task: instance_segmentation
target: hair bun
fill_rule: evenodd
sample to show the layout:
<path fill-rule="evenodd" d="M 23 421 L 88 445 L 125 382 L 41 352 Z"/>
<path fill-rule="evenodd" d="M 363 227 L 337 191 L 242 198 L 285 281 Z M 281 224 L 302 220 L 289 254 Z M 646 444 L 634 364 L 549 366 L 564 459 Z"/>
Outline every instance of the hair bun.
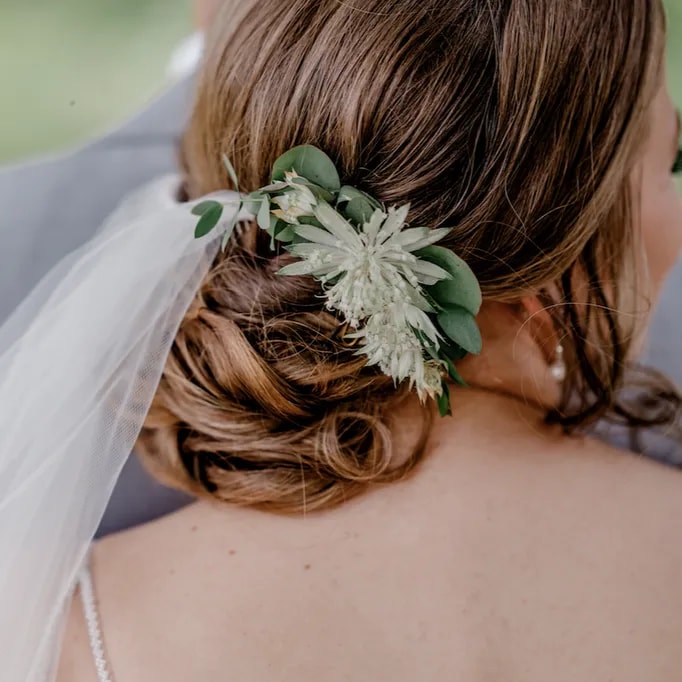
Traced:
<path fill-rule="evenodd" d="M 355 356 L 355 349 L 344 343 L 338 320 L 322 308 L 318 285 L 308 277 L 277 277 L 280 264 L 259 255 L 264 249 L 254 225 L 236 234 L 229 252 L 218 257 L 179 330 L 138 446 L 145 462 L 156 475 L 170 485 L 201 495 L 209 494 L 224 501 L 289 513 L 335 505 L 362 491 L 370 483 L 394 480 L 417 462 L 418 452 L 400 469 L 390 470 L 391 442 L 386 413 L 406 392 L 395 388 L 389 378 L 365 366 L 365 359 Z"/>

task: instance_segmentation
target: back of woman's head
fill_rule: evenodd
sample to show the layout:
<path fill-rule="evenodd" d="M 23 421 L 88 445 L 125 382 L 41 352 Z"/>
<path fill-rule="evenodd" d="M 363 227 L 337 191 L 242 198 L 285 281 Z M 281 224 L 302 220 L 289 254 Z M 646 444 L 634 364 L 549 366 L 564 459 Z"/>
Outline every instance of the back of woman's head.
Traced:
<path fill-rule="evenodd" d="M 473 268 L 486 299 L 512 303 L 533 295 L 549 309 L 566 348 L 569 367 L 563 406 L 553 416 L 570 428 L 612 412 L 632 422 L 647 420 L 616 400 L 634 328 L 637 278 L 636 222 L 629 178 L 646 129 L 648 105 L 658 85 L 664 28 L 659 0 L 613 0 L 592 3 L 558 0 L 247 0 L 225 3 L 212 29 L 194 111 L 182 148 L 190 197 L 232 186 L 222 158 L 230 157 L 245 191 L 267 184 L 273 161 L 287 149 L 306 142 L 322 148 L 336 163 L 344 180 L 389 204 L 410 202 L 412 224 L 453 227 L 445 243 Z M 277 278 L 280 262 L 255 226 L 243 225 L 203 286 L 179 333 L 141 442 L 151 467 L 175 484 L 229 501 L 287 512 L 324 507 L 343 501 L 372 482 L 396 479 L 417 462 L 421 445 L 402 467 L 392 468 L 388 413 L 406 391 L 359 360 L 334 316 L 324 310 L 319 285 L 309 278 Z"/>

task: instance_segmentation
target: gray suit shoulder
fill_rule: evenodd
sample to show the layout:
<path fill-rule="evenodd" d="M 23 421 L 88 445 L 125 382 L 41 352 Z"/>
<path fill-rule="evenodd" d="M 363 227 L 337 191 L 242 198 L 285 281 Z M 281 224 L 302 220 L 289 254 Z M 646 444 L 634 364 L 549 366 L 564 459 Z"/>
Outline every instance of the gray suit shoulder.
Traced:
<path fill-rule="evenodd" d="M 175 85 L 143 111 L 109 134 L 71 152 L 0 169 L 0 324 L 53 266 L 65 256 L 91 238 L 106 218 L 129 193 L 155 178 L 177 170 L 177 146 L 192 104 L 193 79 L 189 78 Z M 176 509 L 188 501 L 186 496 L 165 488 L 145 474 L 135 457 L 131 457 L 127 463 L 103 520 L 100 533 L 112 532 L 151 520 Z"/>
<path fill-rule="evenodd" d="M 188 79 L 177 84 L 157 99 L 145 110 L 109 134 L 71 152 L 0 169 L 0 235 L 3 266 L 0 270 L 0 322 L 4 319 L 59 260 L 89 239 L 105 219 L 128 193 L 154 178 L 176 170 L 178 142 L 187 118 L 192 100 L 193 79 Z"/>

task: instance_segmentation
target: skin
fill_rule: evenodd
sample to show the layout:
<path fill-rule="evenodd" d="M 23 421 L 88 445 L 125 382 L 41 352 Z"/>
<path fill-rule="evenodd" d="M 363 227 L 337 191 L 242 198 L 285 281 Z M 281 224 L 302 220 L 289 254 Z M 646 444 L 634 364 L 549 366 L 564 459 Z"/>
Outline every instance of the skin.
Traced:
<path fill-rule="evenodd" d="M 675 108 L 667 88 L 662 88 L 653 103 L 650 139 L 641 162 L 641 186 L 642 234 L 654 296 L 657 296 L 665 277 L 676 262 L 682 245 L 682 201 L 676 181 L 670 171 L 679 147 L 680 129 L 680 117 Z"/>
<path fill-rule="evenodd" d="M 123 682 L 244 679 L 253 682 L 338 682 L 349 680 L 508 682 L 675 682 L 682 667 L 682 588 L 682 474 L 587 438 L 567 437 L 542 422 L 543 410 L 557 399 L 558 390 L 548 368 L 547 343 L 537 343 L 544 323 L 528 324 L 511 308 L 488 306 L 481 315 L 486 351 L 465 368 L 474 389 L 453 392 L 453 419 L 435 419 L 425 462 L 409 480 L 374 490 L 334 511 L 290 518 L 202 503 L 143 527 L 106 539 L 94 548 L 93 565 L 105 639 L 115 678 Z M 682 206 L 670 172 L 679 133 L 668 91 L 662 87 L 651 107 L 651 132 L 632 180 L 641 188 L 642 239 L 653 291 L 662 283 L 682 244 Z M 69 620 L 58 681 L 94 682 L 96 678 L 77 596 Z M 412 444 L 419 416 L 412 402 L 395 417 L 396 458 Z"/>

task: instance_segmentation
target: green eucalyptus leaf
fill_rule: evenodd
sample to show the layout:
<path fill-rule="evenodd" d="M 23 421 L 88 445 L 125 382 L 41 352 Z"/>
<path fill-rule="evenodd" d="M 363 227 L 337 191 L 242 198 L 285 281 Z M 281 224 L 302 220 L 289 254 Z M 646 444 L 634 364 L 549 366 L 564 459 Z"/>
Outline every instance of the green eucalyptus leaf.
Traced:
<path fill-rule="evenodd" d="M 270 226 L 270 202 L 268 197 L 264 197 L 261 202 L 260 206 L 257 213 L 257 223 L 261 229 L 268 230 Z"/>
<path fill-rule="evenodd" d="M 446 311 L 439 314 L 437 319 L 439 324 L 448 337 L 463 349 L 470 353 L 479 354 L 482 347 L 482 341 L 479 329 L 471 312 L 459 306 L 451 306 Z"/>
<path fill-rule="evenodd" d="M 294 229 L 294 235 L 291 241 L 291 244 L 294 245 L 299 244 L 310 243 L 309 241 L 297 233 L 295 231 L 295 226 L 292 226 L 292 229 Z"/>
<path fill-rule="evenodd" d="M 311 191 L 315 197 L 318 202 L 323 201 L 327 203 L 333 203 L 334 199 L 334 194 L 322 187 L 313 184 L 309 184 L 308 187 Z"/>
<path fill-rule="evenodd" d="M 324 201 L 331 204 L 334 200 L 334 194 L 326 189 L 314 183 L 303 177 L 295 177 L 292 182 L 293 184 L 307 187 L 313 194 L 318 201 Z"/>
<path fill-rule="evenodd" d="M 308 225 L 317 227 L 324 230 L 323 226 L 318 219 L 314 216 L 300 216 L 298 219 L 299 223 L 303 225 Z"/>
<path fill-rule="evenodd" d="M 332 193 L 337 193 L 341 186 L 339 175 L 333 162 L 324 152 L 311 145 L 302 145 L 289 150 L 276 161 L 273 168 L 272 182 L 280 182 L 285 180 L 285 173 L 292 170 L 312 183 Z"/>
<path fill-rule="evenodd" d="M 258 200 L 247 198 L 243 201 L 243 207 L 246 211 L 254 216 L 257 216 L 262 204 L 262 200 Z"/>
<path fill-rule="evenodd" d="M 191 213 L 196 216 L 202 216 L 208 211 L 212 209 L 216 209 L 218 207 L 222 208 L 222 204 L 216 201 L 212 200 L 208 200 L 201 202 L 192 208 Z"/>
<path fill-rule="evenodd" d="M 448 373 L 451 379 L 456 383 L 463 387 L 467 387 L 468 385 L 459 373 L 451 359 L 446 357 L 445 359 L 448 369 Z"/>
<path fill-rule="evenodd" d="M 448 308 L 453 305 L 462 307 L 469 311 L 472 315 L 476 316 L 480 309 L 482 301 L 480 287 L 474 274 L 466 263 L 448 249 L 437 246 L 429 246 L 415 252 L 415 255 L 444 269 L 451 275 L 451 279 L 443 280 L 426 288 L 431 296 L 443 307 Z"/>
<path fill-rule="evenodd" d="M 239 183 L 237 175 L 235 170 L 232 164 L 227 156 L 223 155 L 222 159 L 225 166 L 236 191 L 239 192 Z"/>
<path fill-rule="evenodd" d="M 449 387 L 445 381 L 443 381 L 442 386 L 442 393 L 437 399 L 439 411 L 441 417 L 451 416 L 452 414 L 450 402 L 450 394 Z"/>
<path fill-rule="evenodd" d="M 316 186 L 313 182 L 304 177 L 300 176 L 292 178 L 292 184 L 310 187 Z"/>
<path fill-rule="evenodd" d="M 284 222 L 271 212 L 269 215 L 269 226 L 265 229 L 270 234 L 274 234 L 276 227 L 280 224 L 285 224 Z"/>
<path fill-rule="evenodd" d="M 286 242 L 291 242 L 293 239 L 295 232 L 294 233 L 295 226 L 290 225 L 274 216 L 270 215 L 270 226 L 265 230 L 271 237 L 271 248 L 275 249 L 275 240 Z"/>
<path fill-rule="evenodd" d="M 263 201 L 267 200 L 269 204 L 269 196 L 259 191 L 250 193 L 243 201 L 243 206 L 250 214 L 257 215 L 261 207 Z"/>
<path fill-rule="evenodd" d="M 318 201 L 324 201 L 327 203 L 333 203 L 334 199 L 334 194 L 323 187 L 320 186 L 303 177 L 297 177 L 292 180 L 292 184 L 307 187 Z"/>
<path fill-rule="evenodd" d="M 374 209 L 383 209 L 382 204 L 376 199 L 370 195 L 352 186 L 344 185 L 339 191 L 337 202 L 340 203 L 349 202 L 355 199 L 361 198 L 366 200 L 372 205 Z"/>
<path fill-rule="evenodd" d="M 365 197 L 356 197 L 349 201 L 342 210 L 346 218 L 355 224 L 361 226 L 370 220 L 372 215 L 376 209 L 373 206 Z"/>
<path fill-rule="evenodd" d="M 201 238 L 207 235 L 216 227 L 222 216 L 223 212 L 223 205 L 213 201 L 214 205 L 205 210 L 197 224 L 195 231 L 195 238 Z"/>
<path fill-rule="evenodd" d="M 440 341 L 440 348 L 441 354 L 444 359 L 449 359 L 455 362 L 460 360 L 467 356 L 468 352 L 458 345 L 452 342 L 449 339 Z"/>
<path fill-rule="evenodd" d="M 282 242 L 288 243 L 292 242 L 296 234 L 293 226 L 283 223 L 282 228 L 275 230 L 275 239 Z"/>
<path fill-rule="evenodd" d="M 269 215 L 269 226 L 265 230 L 271 238 L 270 243 L 270 249 L 273 250 L 275 249 L 275 236 L 278 226 L 286 224 L 271 213 Z"/>

